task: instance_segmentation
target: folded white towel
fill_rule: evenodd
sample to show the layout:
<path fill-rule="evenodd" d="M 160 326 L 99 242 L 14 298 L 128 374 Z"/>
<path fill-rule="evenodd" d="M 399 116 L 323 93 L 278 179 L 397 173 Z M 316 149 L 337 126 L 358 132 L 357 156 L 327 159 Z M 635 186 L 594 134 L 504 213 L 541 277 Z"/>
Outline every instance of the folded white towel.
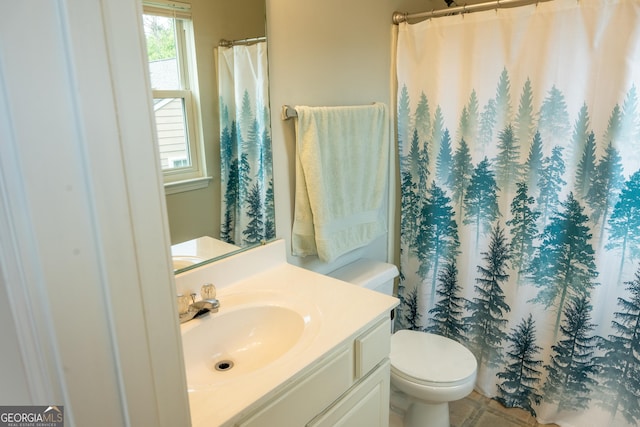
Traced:
<path fill-rule="evenodd" d="M 317 107 L 296 106 L 297 117 L 296 124 L 296 177 L 295 210 L 292 238 L 292 253 L 297 256 L 318 255 L 321 260 L 328 262 L 347 252 L 367 244 L 387 231 L 385 201 L 388 179 L 389 151 L 389 128 L 387 107 L 383 104 L 377 103 L 369 106 Z"/>

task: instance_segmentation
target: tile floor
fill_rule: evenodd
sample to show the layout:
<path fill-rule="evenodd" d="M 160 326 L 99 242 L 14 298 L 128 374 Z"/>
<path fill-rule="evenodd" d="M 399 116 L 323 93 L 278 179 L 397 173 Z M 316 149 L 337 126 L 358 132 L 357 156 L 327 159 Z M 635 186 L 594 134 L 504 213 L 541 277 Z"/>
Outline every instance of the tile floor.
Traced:
<path fill-rule="evenodd" d="M 529 413 L 521 409 L 515 408 L 505 408 L 495 400 L 485 397 L 474 391 L 471 395 L 464 399 L 450 403 L 450 421 L 451 427 L 532 427 L 543 426 L 543 424 L 539 424 Z M 398 427 L 402 426 L 402 422 L 398 416 L 392 412 L 390 416 L 390 426 L 394 427 Z M 557 424 L 546 424 L 545 427 L 557 427 Z"/>
<path fill-rule="evenodd" d="M 450 417 L 451 427 L 534 427 L 544 425 L 538 423 L 528 412 L 518 408 L 506 408 L 496 401 L 492 399 L 485 397 L 474 391 L 471 395 L 462 400 L 450 403 Z M 557 427 L 557 424 L 547 424 L 544 426 Z"/>

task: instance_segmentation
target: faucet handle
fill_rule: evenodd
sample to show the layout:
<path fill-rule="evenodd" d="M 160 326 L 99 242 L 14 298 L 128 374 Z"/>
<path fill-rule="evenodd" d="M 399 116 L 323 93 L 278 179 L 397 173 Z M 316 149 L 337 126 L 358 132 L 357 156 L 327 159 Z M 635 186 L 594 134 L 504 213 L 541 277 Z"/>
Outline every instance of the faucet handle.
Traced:
<path fill-rule="evenodd" d="M 214 285 L 210 283 L 206 284 L 201 287 L 201 296 L 203 300 L 206 300 L 215 299 L 216 295 L 216 289 Z"/>

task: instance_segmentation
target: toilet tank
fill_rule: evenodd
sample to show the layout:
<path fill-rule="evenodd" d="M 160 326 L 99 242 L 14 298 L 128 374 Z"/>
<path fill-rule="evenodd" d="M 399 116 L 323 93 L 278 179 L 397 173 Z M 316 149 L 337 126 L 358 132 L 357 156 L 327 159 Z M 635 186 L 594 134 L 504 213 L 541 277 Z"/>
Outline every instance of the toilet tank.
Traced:
<path fill-rule="evenodd" d="M 327 274 L 329 276 L 388 295 L 393 296 L 394 282 L 395 277 L 399 276 L 399 271 L 395 265 L 370 259 L 360 259 Z"/>

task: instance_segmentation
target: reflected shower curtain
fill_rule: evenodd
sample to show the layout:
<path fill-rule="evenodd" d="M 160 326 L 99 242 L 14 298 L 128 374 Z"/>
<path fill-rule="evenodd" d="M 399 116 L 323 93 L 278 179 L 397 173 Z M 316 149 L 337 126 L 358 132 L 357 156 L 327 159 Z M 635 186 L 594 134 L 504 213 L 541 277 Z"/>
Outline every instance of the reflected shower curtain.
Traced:
<path fill-rule="evenodd" d="M 623 426 L 640 424 L 640 100 L 640 2 L 629 0 L 557 0 L 536 5 L 439 18 L 399 27 L 397 57 L 398 99 L 398 136 L 401 176 L 401 304 L 396 326 L 434 332 L 460 341 L 476 355 L 479 365 L 477 390 L 506 406 L 523 408 L 541 421 L 570 426 Z"/>
<path fill-rule="evenodd" d="M 259 243 L 275 237 L 272 168 L 272 160 L 268 95 L 267 61 L 266 42 L 261 42 L 250 45 L 242 45 L 218 48 L 218 84 L 220 104 L 221 190 L 222 195 L 221 212 L 221 240 L 241 246 Z"/>

